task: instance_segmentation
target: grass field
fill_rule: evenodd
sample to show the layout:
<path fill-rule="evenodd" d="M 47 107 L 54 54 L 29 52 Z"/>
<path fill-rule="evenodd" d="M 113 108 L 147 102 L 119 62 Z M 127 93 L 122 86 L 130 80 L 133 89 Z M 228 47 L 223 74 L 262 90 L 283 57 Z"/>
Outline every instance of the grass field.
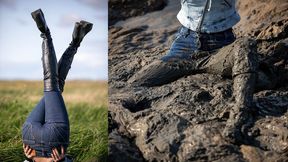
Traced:
<path fill-rule="evenodd" d="M 74 158 L 74 161 L 95 161 L 95 162 L 107 160 L 108 148 L 108 136 L 107 107 L 108 103 L 107 94 L 107 83 L 103 81 L 71 81 L 66 83 L 63 95 L 68 111 L 71 129 L 70 136 L 70 145 L 68 149 L 68 154 Z M 22 150 L 21 131 L 21 127 L 28 115 L 43 95 L 43 86 L 41 81 L 0 81 L 0 161 L 6 162 L 19 162 L 24 161 L 25 157 Z"/>

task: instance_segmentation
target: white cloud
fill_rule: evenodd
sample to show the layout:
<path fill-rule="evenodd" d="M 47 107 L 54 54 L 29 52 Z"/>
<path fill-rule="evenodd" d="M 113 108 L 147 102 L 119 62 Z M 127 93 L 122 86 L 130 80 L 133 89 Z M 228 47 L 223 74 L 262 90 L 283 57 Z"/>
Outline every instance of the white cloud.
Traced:
<path fill-rule="evenodd" d="M 61 27 L 71 27 L 69 26 L 74 25 L 75 22 L 79 22 L 81 19 L 81 17 L 79 15 L 71 13 L 72 14 L 67 14 L 60 17 L 58 25 Z"/>
<path fill-rule="evenodd" d="M 76 65 L 77 63 L 80 66 L 84 66 L 90 68 L 96 68 L 104 66 L 107 66 L 107 58 L 106 54 L 99 54 L 84 52 L 82 52 L 76 55 L 77 58 L 74 59 Z"/>

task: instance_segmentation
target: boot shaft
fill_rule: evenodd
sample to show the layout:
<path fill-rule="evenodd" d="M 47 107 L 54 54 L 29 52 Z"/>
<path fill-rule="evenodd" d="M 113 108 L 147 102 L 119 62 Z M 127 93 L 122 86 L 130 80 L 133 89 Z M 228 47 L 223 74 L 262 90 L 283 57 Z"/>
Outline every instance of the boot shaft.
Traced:
<path fill-rule="evenodd" d="M 77 52 L 77 47 L 69 46 L 65 51 L 61 57 L 58 63 L 58 78 L 59 88 L 62 93 L 64 90 L 65 81 L 69 71 L 71 67 L 72 61 L 73 63 L 74 56 Z"/>
<path fill-rule="evenodd" d="M 86 34 L 92 30 L 93 24 L 82 20 L 83 21 L 77 22 L 76 21 L 74 28 L 72 36 L 72 40 L 69 47 L 67 48 L 60 59 L 58 63 L 58 80 L 60 91 L 63 92 L 66 78 L 71 67 L 72 61 L 73 63 L 74 56 L 77 52 L 77 50 Z"/>
<path fill-rule="evenodd" d="M 44 91 L 59 91 L 58 77 L 57 64 L 57 60 L 53 44 L 52 39 L 49 32 L 44 33 L 46 34 L 42 33 L 41 36 L 43 38 L 42 47 L 42 63 L 43 67 L 44 83 Z"/>

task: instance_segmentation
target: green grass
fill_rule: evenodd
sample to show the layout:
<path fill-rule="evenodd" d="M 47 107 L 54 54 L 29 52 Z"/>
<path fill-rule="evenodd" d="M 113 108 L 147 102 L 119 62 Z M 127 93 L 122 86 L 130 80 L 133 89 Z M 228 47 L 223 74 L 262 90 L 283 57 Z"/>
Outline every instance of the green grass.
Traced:
<path fill-rule="evenodd" d="M 71 131 L 70 134 L 70 145 L 68 149 L 68 154 L 74 158 L 74 161 L 106 161 L 108 153 L 108 132 L 107 109 L 107 82 L 81 81 L 72 81 L 66 83 L 65 89 L 63 95 L 69 115 Z M 18 162 L 24 161 L 25 157 L 22 150 L 21 127 L 27 116 L 43 95 L 42 82 L 38 81 L 0 81 L 0 161 L 6 162 Z"/>

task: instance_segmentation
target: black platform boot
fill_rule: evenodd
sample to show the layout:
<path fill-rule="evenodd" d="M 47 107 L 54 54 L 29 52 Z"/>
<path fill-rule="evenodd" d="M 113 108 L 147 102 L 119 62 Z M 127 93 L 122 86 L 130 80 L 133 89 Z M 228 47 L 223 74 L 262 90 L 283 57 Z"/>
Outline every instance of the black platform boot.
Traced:
<path fill-rule="evenodd" d="M 58 79 L 60 91 L 63 92 L 64 90 L 65 81 L 72 63 L 74 56 L 75 55 L 80 44 L 86 34 L 90 31 L 91 31 L 93 24 L 85 21 L 81 21 L 80 23 L 78 22 L 76 22 L 72 36 L 72 41 L 69 46 L 65 51 L 60 59 L 58 63 Z"/>
<path fill-rule="evenodd" d="M 41 33 L 45 33 L 49 30 L 45 20 L 44 15 L 41 9 L 39 9 L 31 13 L 32 17 L 36 23 L 36 24 L 38 28 L 41 32 Z"/>
<path fill-rule="evenodd" d="M 31 13 L 32 17 L 36 23 L 38 28 L 41 32 L 41 37 L 43 38 L 42 49 L 42 61 L 43 65 L 44 83 L 44 91 L 59 91 L 58 77 L 57 68 L 57 59 L 55 53 L 54 47 L 52 41 L 52 40 L 49 29 L 46 23 L 43 12 L 39 9 Z"/>
<path fill-rule="evenodd" d="M 79 47 L 85 35 L 89 32 L 90 32 L 93 26 L 93 24 L 89 22 L 83 20 L 79 22 L 77 22 L 75 23 L 74 32 L 73 30 L 72 39 L 72 43 L 71 41 L 70 45 L 75 47 Z"/>

